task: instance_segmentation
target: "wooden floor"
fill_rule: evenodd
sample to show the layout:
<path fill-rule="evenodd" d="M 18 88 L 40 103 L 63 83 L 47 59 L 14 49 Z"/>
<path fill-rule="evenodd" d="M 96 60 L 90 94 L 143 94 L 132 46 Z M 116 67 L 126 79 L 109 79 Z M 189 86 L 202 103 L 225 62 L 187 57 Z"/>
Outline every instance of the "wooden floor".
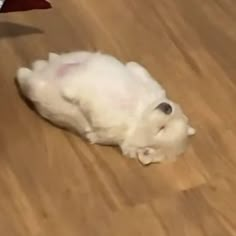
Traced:
<path fill-rule="evenodd" d="M 0 15 L 0 206 L 0 236 L 200 236 L 236 236 L 236 0 L 231 0 L 63 0 L 55 2 L 53 10 Z M 123 60 L 136 60 L 144 64 L 150 71 L 166 88 L 171 98 L 182 105 L 197 130 L 197 136 L 193 138 L 187 151 L 177 162 L 150 166 L 145 168 L 135 161 L 123 158 L 117 150 L 109 147 L 92 146 L 84 142 L 78 137 L 50 125 L 34 113 L 19 97 L 14 82 L 15 71 L 19 66 L 27 65 L 35 59 L 46 57 L 49 51 L 61 52 L 80 49 L 87 50 L 100 50 L 114 55 Z"/>

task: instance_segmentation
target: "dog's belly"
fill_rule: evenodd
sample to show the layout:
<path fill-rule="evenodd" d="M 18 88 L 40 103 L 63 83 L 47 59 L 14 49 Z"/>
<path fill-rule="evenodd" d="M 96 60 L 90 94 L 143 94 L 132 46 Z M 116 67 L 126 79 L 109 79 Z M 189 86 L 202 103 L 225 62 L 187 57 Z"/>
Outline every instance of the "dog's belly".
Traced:
<path fill-rule="evenodd" d="M 78 102 L 80 108 L 90 122 L 92 126 L 98 129 L 121 126 L 129 124 L 136 119 L 137 114 L 156 99 L 160 97 L 159 91 L 154 91 L 145 86 L 142 80 L 138 79 L 131 74 L 124 65 L 116 60 L 98 55 L 84 61 L 78 61 L 74 57 L 70 57 L 70 60 L 65 58 L 50 69 L 54 78 L 51 83 L 58 84 L 61 89 L 65 87 L 69 86 L 76 90 L 75 98 Z"/>

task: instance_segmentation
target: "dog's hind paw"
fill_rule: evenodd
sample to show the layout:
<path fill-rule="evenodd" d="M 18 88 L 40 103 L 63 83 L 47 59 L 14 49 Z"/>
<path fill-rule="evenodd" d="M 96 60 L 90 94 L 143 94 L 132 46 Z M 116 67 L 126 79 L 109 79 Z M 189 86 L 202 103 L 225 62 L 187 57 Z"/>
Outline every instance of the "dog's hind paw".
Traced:
<path fill-rule="evenodd" d="M 38 71 L 38 70 L 42 70 L 48 63 L 47 61 L 43 60 L 39 60 L 35 61 L 32 65 L 32 69 Z"/>
<path fill-rule="evenodd" d="M 54 61 L 58 58 L 59 58 L 59 55 L 55 53 L 51 53 L 53 52 L 49 53 L 48 57 L 49 61 L 49 62 L 53 62 Z"/>
<path fill-rule="evenodd" d="M 21 67 L 17 72 L 17 78 L 18 82 L 22 82 L 21 81 L 26 79 L 29 78 L 32 73 L 33 72 L 29 69 L 25 67 Z"/>

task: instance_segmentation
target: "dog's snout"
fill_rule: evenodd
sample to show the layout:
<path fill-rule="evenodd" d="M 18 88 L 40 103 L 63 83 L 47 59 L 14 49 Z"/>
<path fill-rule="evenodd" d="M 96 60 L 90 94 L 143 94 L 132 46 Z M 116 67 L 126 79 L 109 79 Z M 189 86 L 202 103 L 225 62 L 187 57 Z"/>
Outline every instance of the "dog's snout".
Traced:
<path fill-rule="evenodd" d="M 172 108 L 170 104 L 164 102 L 160 104 L 157 106 L 157 109 L 161 110 L 163 112 L 168 115 L 172 113 Z"/>

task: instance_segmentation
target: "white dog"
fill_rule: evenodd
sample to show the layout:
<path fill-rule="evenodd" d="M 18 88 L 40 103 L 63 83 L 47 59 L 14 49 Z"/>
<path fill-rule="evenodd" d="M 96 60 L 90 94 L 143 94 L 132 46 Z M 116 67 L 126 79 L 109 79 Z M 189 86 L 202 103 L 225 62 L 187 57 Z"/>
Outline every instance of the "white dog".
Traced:
<path fill-rule="evenodd" d="M 32 69 L 24 68 L 19 69 L 17 75 L 17 79 L 20 89 L 25 97 L 33 102 L 40 115 L 59 126 L 75 131 L 92 143 L 111 145 L 118 145 L 121 149 L 123 154 L 132 158 L 138 158 L 142 164 L 149 164 L 153 162 L 161 162 L 167 159 L 174 158 L 185 150 L 187 138 L 194 134 L 195 130 L 188 124 L 188 120 L 178 105 L 169 100 L 166 96 L 165 90 L 154 80 L 144 67 L 135 62 L 123 63 L 111 56 L 99 53 L 81 52 L 75 52 L 59 55 L 50 52 L 48 60 L 40 60 L 33 63 Z"/>

